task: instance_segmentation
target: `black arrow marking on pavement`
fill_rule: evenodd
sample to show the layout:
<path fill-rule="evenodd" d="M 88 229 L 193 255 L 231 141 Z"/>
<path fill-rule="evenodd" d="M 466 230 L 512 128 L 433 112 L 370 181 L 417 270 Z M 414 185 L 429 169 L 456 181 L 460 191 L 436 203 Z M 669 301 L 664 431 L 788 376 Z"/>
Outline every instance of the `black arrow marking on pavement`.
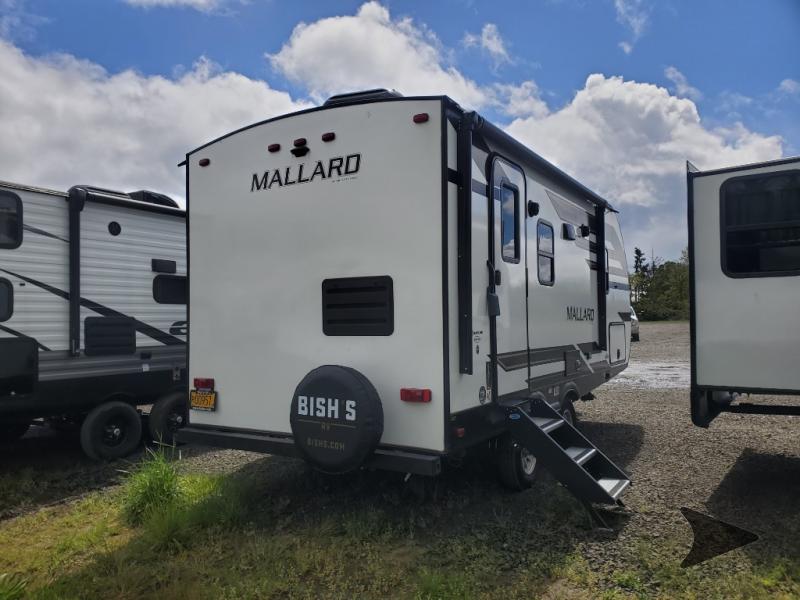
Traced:
<path fill-rule="evenodd" d="M 724 522 L 684 507 L 680 510 L 691 526 L 694 534 L 693 544 L 690 551 L 681 564 L 682 567 L 697 565 L 709 559 L 746 545 L 759 539 L 757 535 L 733 525 Z"/>

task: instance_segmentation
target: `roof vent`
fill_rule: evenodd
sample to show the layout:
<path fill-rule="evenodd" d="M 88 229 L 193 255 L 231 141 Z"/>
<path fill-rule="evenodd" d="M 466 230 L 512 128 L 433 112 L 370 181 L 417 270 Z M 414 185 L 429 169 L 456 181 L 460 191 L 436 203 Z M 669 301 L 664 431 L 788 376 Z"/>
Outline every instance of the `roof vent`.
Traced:
<path fill-rule="evenodd" d="M 375 89 L 346 93 L 332 96 L 326 100 L 323 106 L 331 106 L 351 104 L 371 101 L 383 99 L 399 98 L 403 95 L 394 90 L 389 90 L 380 88 Z"/>
<path fill-rule="evenodd" d="M 180 208 L 178 204 L 171 198 L 163 194 L 146 190 L 138 190 L 140 191 L 129 192 L 127 195 L 131 198 L 138 201 L 173 208 Z"/>

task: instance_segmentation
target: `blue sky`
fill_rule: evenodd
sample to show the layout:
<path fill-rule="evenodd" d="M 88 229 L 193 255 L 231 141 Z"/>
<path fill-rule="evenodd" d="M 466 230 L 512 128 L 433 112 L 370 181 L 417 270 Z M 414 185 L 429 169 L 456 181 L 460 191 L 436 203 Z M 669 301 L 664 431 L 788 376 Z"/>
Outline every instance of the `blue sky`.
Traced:
<path fill-rule="evenodd" d="M 676 257 L 685 241 L 680 172 L 687 157 L 705 167 L 800 154 L 800 2 L 794 0 L 745 1 L 547 0 L 526 3 L 476 0 L 353 2 L 288 2 L 261 0 L 0 0 L 0 81 L 7 103 L 0 100 L 0 133 L 20 133 L 19 123 L 34 123 L 38 138 L 0 153 L 5 169 L 0 178 L 64 187 L 84 180 L 119 186 L 159 188 L 179 196 L 181 176 L 173 167 L 184 151 L 237 126 L 320 101 L 329 93 L 367 86 L 395 87 L 405 93 L 446 93 L 476 109 L 607 197 L 622 210 L 627 246 L 649 244 L 657 255 Z M 31 161 L 43 152 L 61 166 L 36 169 Z M 53 139 L 73 141 L 60 157 Z M 38 98 L 50 89 L 55 98 Z"/>

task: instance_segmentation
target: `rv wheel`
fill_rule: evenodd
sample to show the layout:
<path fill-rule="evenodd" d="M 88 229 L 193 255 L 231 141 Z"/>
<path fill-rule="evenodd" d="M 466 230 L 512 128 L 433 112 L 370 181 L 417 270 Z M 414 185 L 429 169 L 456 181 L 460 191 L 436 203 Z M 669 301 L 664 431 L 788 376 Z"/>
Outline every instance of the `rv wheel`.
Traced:
<path fill-rule="evenodd" d="M 114 460 L 125 456 L 134 451 L 141 441 L 142 430 L 141 417 L 134 407 L 124 402 L 118 401 L 112 401 L 97 406 L 88 414 L 81 427 L 81 445 L 86 455 L 95 460 Z"/>
<path fill-rule="evenodd" d="M 577 415 L 574 406 L 573 400 L 570 396 L 566 396 L 562 401 L 560 408 L 560 412 L 563 418 L 566 422 L 574 427 L 577 427 Z"/>
<path fill-rule="evenodd" d="M 525 448 L 514 441 L 510 435 L 506 434 L 498 439 L 495 456 L 498 476 L 502 484 L 511 490 L 520 491 L 530 488 L 534 483 L 537 472 L 537 458 Z"/>
<path fill-rule="evenodd" d="M 187 423 L 188 411 L 186 395 L 181 392 L 174 392 L 158 399 L 151 409 L 148 420 L 148 429 L 153 440 L 163 444 L 172 445 L 175 440 L 175 433 Z"/>
<path fill-rule="evenodd" d="M 0 423 L 0 443 L 12 442 L 21 438 L 28 430 L 30 426 L 28 422 L 10 422 L 6 423 Z"/>
<path fill-rule="evenodd" d="M 377 447 L 383 431 L 383 413 L 381 401 L 374 387 L 366 377 L 354 369 L 341 366 L 327 365 L 315 369 L 306 375 L 295 390 L 291 405 L 290 422 L 296 448 L 301 457 L 317 469 L 327 473 L 345 473 L 360 468 Z"/>

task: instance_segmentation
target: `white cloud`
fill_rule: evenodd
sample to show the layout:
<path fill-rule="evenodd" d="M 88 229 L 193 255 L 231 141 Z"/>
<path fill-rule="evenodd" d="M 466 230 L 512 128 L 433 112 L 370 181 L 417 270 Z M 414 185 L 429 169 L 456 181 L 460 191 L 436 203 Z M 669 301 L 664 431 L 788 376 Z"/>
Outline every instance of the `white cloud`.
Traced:
<path fill-rule="evenodd" d="M 650 10 L 643 0 L 614 0 L 614 5 L 618 22 L 630 30 L 632 37 L 632 41 L 623 41 L 619 43 L 619 47 L 628 55 L 632 52 L 635 42 L 639 40 L 649 24 Z"/>
<path fill-rule="evenodd" d="M 416 24 L 409 18 L 393 19 L 387 9 L 373 0 L 362 5 L 355 16 L 341 16 L 325 18 L 311 23 L 302 23 L 296 26 L 289 39 L 277 53 L 268 56 L 272 66 L 291 80 L 306 86 L 313 98 L 320 101 L 330 94 L 376 87 L 394 88 L 406 94 L 448 94 L 467 106 L 475 108 L 485 107 L 494 101 L 492 90 L 480 86 L 460 73 L 455 67 L 446 65 L 440 42 L 432 32 Z"/>
<path fill-rule="evenodd" d="M 530 116 L 541 118 L 548 114 L 549 110 L 546 103 L 542 100 L 539 89 L 534 81 L 526 81 L 518 85 L 498 84 L 494 87 L 498 94 L 497 105 L 503 113 L 512 117 L 526 117 Z"/>
<path fill-rule="evenodd" d="M 122 0 L 126 3 L 133 6 L 143 8 L 149 8 L 164 7 L 191 8 L 203 12 L 211 12 L 218 9 L 224 5 L 227 0 Z"/>
<path fill-rule="evenodd" d="M 673 83 L 676 94 L 681 97 L 686 97 L 698 102 L 704 97 L 700 90 L 690 85 L 684 74 L 679 71 L 675 66 L 669 66 L 664 71 L 665 77 Z"/>
<path fill-rule="evenodd" d="M 653 85 L 593 74 L 587 80 L 585 85 L 565 107 L 542 118 L 531 117 L 514 121 L 507 127 L 508 131 L 609 198 L 612 203 L 654 206 L 674 200 L 677 177 L 684 173 L 684 164 L 687 158 L 702 169 L 781 157 L 783 141 L 777 136 L 762 136 L 739 125 L 726 129 L 709 130 L 702 124 L 694 102 L 673 96 L 665 89 Z"/>
<path fill-rule="evenodd" d="M 800 82 L 793 79 L 788 78 L 783 80 L 782 80 L 778 87 L 778 91 L 784 94 L 789 95 L 800 95 Z"/>
<path fill-rule="evenodd" d="M 233 72 L 222 72 L 205 58 L 198 61 L 191 70 L 174 79 L 157 76 L 145 76 L 129 70 L 112 75 L 96 64 L 67 55 L 32 58 L 7 42 L 0 41 L 0 139 L 14 141 L 0 145 L 0 178 L 60 189 L 83 183 L 125 190 L 148 188 L 181 198 L 184 194 L 184 175 L 177 165 L 186 152 L 215 137 L 247 124 L 303 107 L 286 93 L 271 88 L 266 82 L 254 80 Z"/>
<path fill-rule="evenodd" d="M 492 23 L 488 23 L 483 26 L 480 34 L 465 33 L 462 43 L 467 47 L 479 47 L 491 57 L 495 68 L 512 62 L 511 58 L 506 48 L 505 43 L 496 25 Z"/>

